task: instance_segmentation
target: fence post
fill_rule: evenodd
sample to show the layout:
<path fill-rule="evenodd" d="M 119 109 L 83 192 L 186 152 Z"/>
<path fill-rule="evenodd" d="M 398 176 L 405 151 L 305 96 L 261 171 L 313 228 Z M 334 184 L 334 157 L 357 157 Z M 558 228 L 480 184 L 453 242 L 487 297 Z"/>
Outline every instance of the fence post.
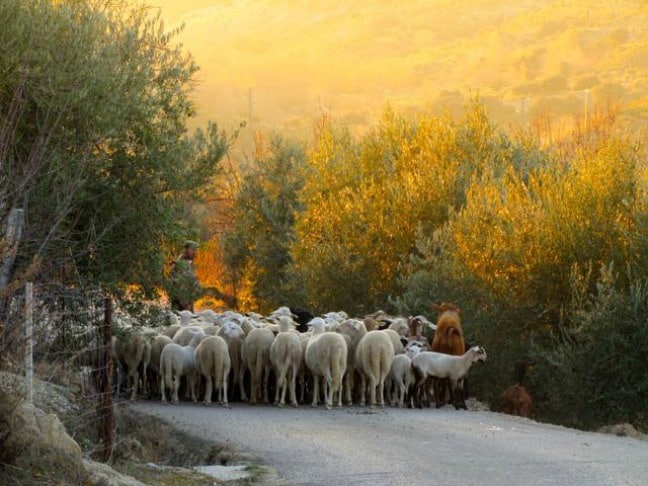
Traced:
<path fill-rule="evenodd" d="M 33 282 L 26 282 L 25 287 L 25 329 L 24 327 L 25 336 L 25 399 L 27 403 L 31 405 L 33 402 L 33 321 Z"/>
<path fill-rule="evenodd" d="M 103 385 L 100 395 L 101 399 L 99 414 L 99 437 L 103 443 L 103 449 L 99 452 L 103 461 L 107 461 L 111 458 L 114 442 L 114 421 L 112 397 L 112 369 L 111 346 L 112 301 L 110 297 L 104 298 L 104 311 L 103 334 L 104 339 L 102 352 L 103 356 L 103 365 L 99 371 L 101 377 L 100 381 Z"/>

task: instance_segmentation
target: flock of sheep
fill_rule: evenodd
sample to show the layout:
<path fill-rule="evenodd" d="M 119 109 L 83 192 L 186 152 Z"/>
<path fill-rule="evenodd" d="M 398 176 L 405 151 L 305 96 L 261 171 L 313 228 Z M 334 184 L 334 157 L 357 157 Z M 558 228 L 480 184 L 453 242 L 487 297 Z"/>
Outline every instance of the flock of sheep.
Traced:
<path fill-rule="evenodd" d="M 486 361 L 486 351 L 480 346 L 465 348 L 458 309 L 450 303 L 432 307 L 440 314 L 435 324 L 422 315 L 411 317 L 391 316 L 381 311 L 359 318 L 351 318 L 343 311 L 314 316 L 282 306 L 267 316 L 251 313 L 243 314 L 231 311 L 219 313 L 209 310 L 193 313 L 188 311 L 168 312 L 169 325 L 160 329 L 149 329 L 141 326 L 129 317 L 117 317 L 119 332 L 113 336 L 112 352 L 117 372 L 117 391 L 128 386 L 131 400 L 140 395 L 178 403 L 181 394 L 196 402 L 200 393 L 206 406 L 214 399 L 225 407 L 233 400 L 247 401 L 251 404 L 272 403 L 280 407 L 288 403 L 294 407 L 310 402 L 313 407 L 323 403 L 326 408 L 341 407 L 343 403 L 376 406 L 421 407 L 434 401 L 439 408 L 450 401 L 456 408 L 466 408 L 464 382 L 472 363 Z"/>

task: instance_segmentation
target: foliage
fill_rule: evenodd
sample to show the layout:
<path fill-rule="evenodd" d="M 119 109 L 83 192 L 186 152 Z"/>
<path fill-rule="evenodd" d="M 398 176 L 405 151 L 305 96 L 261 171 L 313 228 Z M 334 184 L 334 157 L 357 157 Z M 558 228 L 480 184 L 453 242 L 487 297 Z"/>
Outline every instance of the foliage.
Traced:
<path fill-rule="evenodd" d="M 243 177 L 233 209 L 233 225 L 222 238 L 226 264 L 231 271 L 239 276 L 240 281 L 248 285 L 248 299 L 243 298 L 244 288 L 239 289 L 239 303 L 246 307 L 255 304 L 259 309 L 269 310 L 284 304 L 284 292 L 287 279 L 286 273 L 290 259 L 288 249 L 294 238 L 294 219 L 300 208 L 297 197 L 303 185 L 303 169 L 305 154 L 302 146 L 277 137 L 272 140 L 268 150 Z"/>
<path fill-rule="evenodd" d="M 597 283 L 596 294 L 574 292 L 568 313 L 572 322 L 553 335 L 550 347 L 543 346 L 537 353 L 543 359 L 533 383 L 537 390 L 537 404 L 540 418 L 567 425 L 583 428 L 596 428 L 602 425 L 629 422 L 641 428 L 646 428 L 646 411 L 648 407 L 648 380 L 645 373 L 643 351 L 648 344 L 648 283 L 644 280 L 634 280 L 628 289 L 619 284 L 619 276 L 612 265 L 602 267 Z"/>
<path fill-rule="evenodd" d="M 138 284 L 150 296 L 162 280 L 166 249 L 180 242 L 188 231 L 186 204 L 208 180 L 226 149 L 226 141 L 215 125 L 191 138 L 186 133 L 185 123 L 194 110 L 189 94 L 197 68 L 190 57 L 170 43 L 177 32 L 164 33 L 160 20 L 143 7 L 130 8 L 126 2 L 26 1 L 9 0 L 0 4 L 0 18 L 6 27 L 0 33 L 0 152 L 2 187 L 0 206 L 2 221 L 13 207 L 25 208 L 27 222 L 18 256 L 17 274 L 36 258 L 42 259 L 41 277 L 62 280 L 76 280 L 79 276 L 115 290 L 125 284 Z"/>

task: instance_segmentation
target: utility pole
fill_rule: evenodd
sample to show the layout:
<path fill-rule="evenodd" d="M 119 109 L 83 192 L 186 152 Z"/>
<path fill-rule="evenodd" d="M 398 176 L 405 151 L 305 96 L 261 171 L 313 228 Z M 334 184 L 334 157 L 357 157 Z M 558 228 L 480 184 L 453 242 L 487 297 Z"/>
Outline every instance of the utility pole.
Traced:
<path fill-rule="evenodd" d="M 585 126 L 585 130 L 589 129 L 588 128 L 588 124 L 589 106 L 589 97 L 590 89 L 585 89 L 587 90 L 584 90 L 585 95 L 585 99 L 584 104 L 585 102 L 584 110 Z"/>

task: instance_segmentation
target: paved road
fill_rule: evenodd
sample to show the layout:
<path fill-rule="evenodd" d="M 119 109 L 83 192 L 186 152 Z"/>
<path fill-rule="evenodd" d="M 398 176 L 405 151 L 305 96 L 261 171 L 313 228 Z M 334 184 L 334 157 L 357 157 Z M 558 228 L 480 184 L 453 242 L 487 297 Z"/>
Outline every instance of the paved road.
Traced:
<path fill-rule="evenodd" d="M 457 411 L 452 408 L 414 410 L 389 408 L 374 410 L 358 407 L 347 407 L 332 411 L 306 406 L 295 409 L 233 403 L 230 409 L 189 404 L 175 406 L 142 400 L 132 405 L 136 409 L 174 422 L 185 431 L 217 442 L 228 443 L 238 451 L 250 453 L 260 458 L 261 462 L 275 468 L 285 484 L 322 486 L 367 485 L 375 486 L 418 485 L 468 486 L 472 485 L 575 486 L 648 485 L 648 442 L 598 433 L 589 433 L 485 411 Z"/>

